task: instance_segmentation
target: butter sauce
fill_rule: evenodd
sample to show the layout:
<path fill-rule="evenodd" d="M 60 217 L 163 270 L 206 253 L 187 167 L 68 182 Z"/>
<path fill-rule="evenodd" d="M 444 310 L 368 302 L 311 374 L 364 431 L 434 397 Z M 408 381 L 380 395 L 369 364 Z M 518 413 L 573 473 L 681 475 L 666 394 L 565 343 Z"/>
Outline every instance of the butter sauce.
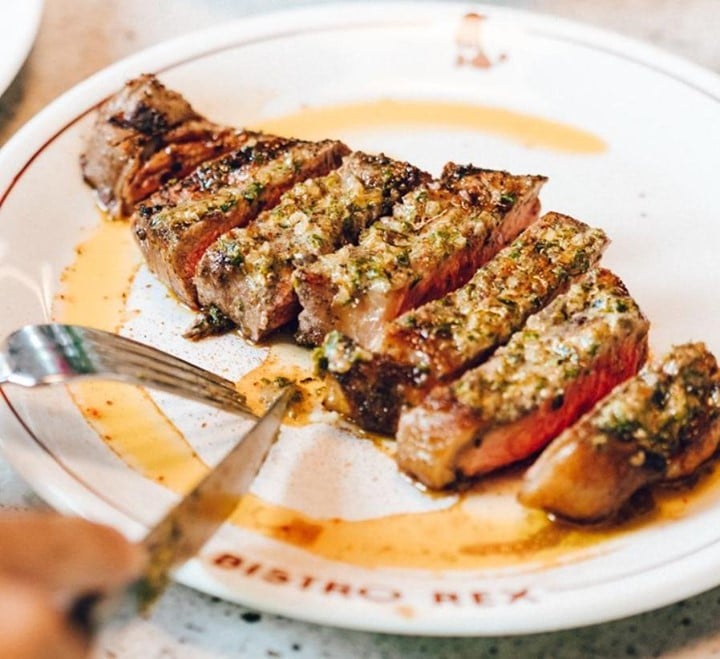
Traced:
<path fill-rule="evenodd" d="M 238 391 L 245 396 L 247 404 L 255 414 L 260 415 L 277 396 L 284 386 L 292 382 L 296 388 L 296 394 L 291 402 L 284 423 L 288 425 L 305 425 L 311 422 L 312 413 L 320 408 L 324 395 L 324 384 L 312 375 L 313 369 L 309 351 L 292 344 L 289 337 L 283 337 L 272 342 L 266 358 L 261 365 L 244 375 L 236 384 Z"/>
<path fill-rule="evenodd" d="M 474 514 L 466 510 L 461 500 L 447 509 L 413 514 L 402 514 L 362 520 L 316 519 L 282 506 L 273 506 L 252 495 L 246 495 L 231 519 L 234 523 L 272 538 L 301 548 L 327 559 L 369 568 L 384 567 L 430 569 L 477 569 L 512 566 L 522 562 L 551 559 L 563 547 L 572 545 L 574 532 L 549 522 L 540 514 L 529 513 L 504 520 L 491 516 Z"/>
<path fill-rule="evenodd" d="M 71 385 L 68 389 L 77 406 L 89 424 L 116 454 L 135 470 L 175 491 L 187 491 L 205 471 L 205 467 L 180 432 L 160 410 L 144 390 L 126 384 L 107 382 L 87 382 Z M 126 303 L 135 274 L 140 264 L 140 256 L 126 222 L 110 220 L 104 216 L 96 231 L 76 249 L 77 259 L 62 273 L 60 293 L 56 296 L 53 313 L 55 321 L 90 326 L 114 332 L 118 332 L 129 316 Z"/>
<path fill-rule="evenodd" d="M 525 510 L 513 501 L 522 470 L 517 470 L 485 480 L 446 509 L 414 514 L 401 514 L 366 520 L 320 519 L 263 500 L 253 495 L 246 496 L 231 519 L 235 524 L 332 560 L 368 567 L 387 566 L 434 569 L 476 569 L 523 564 L 534 565 L 571 560 L 575 549 L 590 547 L 657 519 L 673 519 L 686 514 L 690 498 L 674 492 L 659 494 L 655 511 L 611 529 L 585 530 L 551 523 L 541 514 Z M 486 131 L 538 148 L 580 153 L 599 153 L 606 147 L 600 139 L 575 128 L 503 110 L 458 104 L 406 101 L 379 101 L 311 110 L 263 123 L 264 129 L 305 137 L 323 137 L 354 128 L 390 127 L 411 124 L 431 124 Z M 177 492 L 186 492 L 207 469 L 177 428 L 142 390 L 123 385 L 96 383 L 72 387 L 73 398 L 89 424 L 131 468 Z M 87 324 L 117 332 L 128 318 L 126 303 L 140 260 L 126 223 L 102 220 L 94 234 L 78 247 L 76 260 L 63 274 L 53 313 L 57 321 Z M 309 353 L 281 339 L 272 344 L 265 362 L 237 383 L 240 390 L 259 413 L 286 379 L 299 383 L 301 393 L 285 423 L 301 425 L 311 421 L 322 397 L 322 384 L 311 376 Z M 715 474 L 693 491 L 693 500 L 718 481 Z M 487 493 L 499 494 L 502 506 L 487 506 Z M 380 448 L 384 440 L 366 436 Z"/>
<path fill-rule="evenodd" d="M 413 126 L 446 128 L 487 133 L 507 139 L 523 146 L 567 153 L 588 154 L 599 154 L 607 149 L 605 142 L 591 133 L 566 124 L 501 108 L 458 102 L 381 99 L 328 106 L 304 108 L 296 113 L 258 122 L 261 130 L 282 135 L 292 135 L 305 139 L 323 139 L 330 135 L 339 135 L 354 130 L 388 129 Z"/>

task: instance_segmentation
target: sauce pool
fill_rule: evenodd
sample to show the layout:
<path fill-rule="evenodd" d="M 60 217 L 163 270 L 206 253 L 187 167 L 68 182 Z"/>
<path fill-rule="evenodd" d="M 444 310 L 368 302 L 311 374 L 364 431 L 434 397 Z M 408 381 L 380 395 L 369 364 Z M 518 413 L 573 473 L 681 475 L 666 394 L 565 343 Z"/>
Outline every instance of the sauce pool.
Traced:
<path fill-rule="evenodd" d="M 363 130 L 417 127 L 438 127 L 453 130 L 466 130 L 495 135 L 529 148 L 580 154 L 599 154 L 607 149 L 605 142 L 591 133 L 563 123 L 505 109 L 458 102 L 379 99 L 375 100 L 328 106 L 305 108 L 296 113 L 259 122 L 259 128 L 270 133 L 291 135 L 305 139 L 323 139 L 330 135 L 340 135 L 355 130 Z"/>

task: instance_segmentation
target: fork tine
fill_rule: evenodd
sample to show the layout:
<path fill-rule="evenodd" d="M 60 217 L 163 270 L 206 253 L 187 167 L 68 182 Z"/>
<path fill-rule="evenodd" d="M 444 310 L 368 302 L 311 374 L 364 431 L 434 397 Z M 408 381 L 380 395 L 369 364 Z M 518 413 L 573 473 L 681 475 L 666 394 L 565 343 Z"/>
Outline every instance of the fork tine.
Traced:
<path fill-rule="evenodd" d="M 142 384 L 154 386 L 176 393 L 185 391 L 197 400 L 211 402 L 219 406 L 230 406 L 234 409 L 252 414 L 241 395 L 232 384 L 217 383 L 207 378 L 202 374 L 191 372 L 181 367 L 155 362 L 151 359 L 138 357 L 106 346 L 98 345 L 92 348 L 107 366 L 104 372 L 109 375 L 116 373 L 128 379 L 136 379 Z"/>
<path fill-rule="evenodd" d="M 255 416 L 231 381 L 205 370 L 179 358 L 128 338 L 89 328 L 82 328 L 83 341 L 104 361 L 104 374 L 110 377 L 156 387 L 174 394 L 180 394 L 202 402 L 209 403 L 221 409 L 236 411 Z"/>
<path fill-rule="evenodd" d="M 108 348 L 117 347 L 122 351 L 122 355 L 132 354 L 144 359 L 150 359 L 156 364 L 163 365 L 181 372 L 192 374 L 205 381 L 211 381 L 236 393 L 235 385 L 229 380 L 195 365 L 183 359 L 157 349 L 153 347 L 119 335 L 105 333 L 97 330 L 88 329 L 86 333 L 87 338 L 94 339 L 93 345 Z"/>
<path fill-rule="evenodd" d="M 103 375 L 109 376 L 116 376 L 127 380 L 136 381 L 141 384 L 153 386 L 170 391 L 174 393 L 183 392 L 200 401 L 209 401 L 238 409 L 246 413 L 251 413 L 240 394 L 210 382 L 192 378 L 180 377 L 176 374 L 161 371 L 142 363 L 125 360 L 103 371 Z"/>
<path fill-rule="evenodd" d="M 231 407 L 235 410 L 239 410 L 247 414 L 251 413 L 243 399 L 237 392 L 233 392 L 212 383 L 179 378 L 174 375 L 151 369 L 141 364 L 126 363 L 113 370 L 129 379 L 135 379 L 142 384 L 154 386 L 176 393 L 183 391 L 188 393 L 197 400 L 212 402 L 218 406 Z"/>
<path fill-rule="evenodd" d="M 173 378 L 160 377 L 156 372 L 137 370 L 126 372 L 123 368 L 123 372 L 118 371 L 108 372 L 106 376 L 162 390 L 196 400 L 202 403 L 210 404 L 224 411 L 232 411 L 255 416 L 239 396 L 234 397 L 227 393 L 216 389 L 201 389 L 196 386 L 190 386 L 186 383 Z"/>
<path fill-rule="evenodd" d="M 164 359 L 159 359 L 153 351 L 142 352 L 138 351 L 131 352 L 121 345 L 114 346 L 111 342 L 103 343 L 91 343 L 96 354 L 112 362 L 122 361 L 126 365 L 149 372 L 154 372 L 171 378 L 178 379 L 191 386 L 195 385 L 225 393 L 235 397 L 240 397 L 233 383 L 218 376 L 210 378 L 211 374 L 189 363 Z"/>

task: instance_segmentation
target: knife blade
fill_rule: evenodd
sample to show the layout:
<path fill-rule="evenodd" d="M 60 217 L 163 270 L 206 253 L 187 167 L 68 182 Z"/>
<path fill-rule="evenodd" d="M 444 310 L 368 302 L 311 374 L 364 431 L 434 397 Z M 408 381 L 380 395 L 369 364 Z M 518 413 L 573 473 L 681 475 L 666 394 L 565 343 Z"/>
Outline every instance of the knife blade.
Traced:
<path fill-rule="evenodd" d="M 249 489 L 276 438 L 281 422 L 293 393 L 293 387 L 287 387 L 266 412 L 216 466 L 177 504 L 148 532 L 141 543 L 149 558 L 146 571 L 141 578 L 141 604 L 147 605 L 159 596 L 167 585 L 171 571 L 195 555 L 236 508 L 241 498 Z"/>
<path fill-rule="evenodd" d="M 72 622 L 86 632 L 91 633 L 108 620 L 116 616 L 124 618 L 147 612 L 168 585 L 172 571 L 196 555 L 234 510 L 260 470 L 278 433 L 282 419 L 295 391 L 291 384 L 279 395 L 266 412 L 213 469 L 202 478 L 199 483 L 162 517 L 160 521 L 148 532 L 140 543 L 148 558 L 142 576 L 122 592 L 109 596 L 90 595 L 75 602 L 68 616 Z"/>

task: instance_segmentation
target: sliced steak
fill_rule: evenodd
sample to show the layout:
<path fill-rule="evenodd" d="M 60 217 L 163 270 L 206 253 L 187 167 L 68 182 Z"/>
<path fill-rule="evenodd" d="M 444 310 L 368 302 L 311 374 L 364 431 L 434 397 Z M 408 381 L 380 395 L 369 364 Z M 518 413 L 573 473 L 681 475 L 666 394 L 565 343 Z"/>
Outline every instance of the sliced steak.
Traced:
<path fill-rule="evenodd" d="M 355 341 L 339 331 L 333 330 L 327 334 L 322 344 L 313 353 L 316 374 L 322 377 L 326 388 L 323 402 L 326 407 L 338 412 L 365 430 L 390 435 L 395 433 L 400 413 L 410 396 L 420 391 L 423 383 L 427 380 L 428 374 L 410 365 L 398 362 L 382 353 L 374 353 L 360 346 Z"/>
<path fill-rule="evenodd" d="M 86 182 L 96 190 L 100 204 L 113 216 L 126 216 L 131 213 L 136 203 L 148 196 L 169 180 L 184 176 L 200 163 L 236 148 L 244 143 L 245 137 L 242 131 L 212 123 L 200 116 L 181 95 L 166 88 L 152 75 L 143 75 L 126 83 L 124 87 L 100 106 L 85 151 L 81 156 L 82 173 Z"/>
<path fill-rule="evenodd" d="M 322 256 L 316 263 L 296 270 L 294 285 L 303 309 L 299 317 L 298 341 L 317 346 L 330 330 L 339 330 L 367 349 L 375 350 L 382 344 L 385 325 L 404 312 L 464 284 L 477 269 L 536 218 L 539 210 L 538 191 L 546 179 L 538 176 L 515 176 L 508 173 L 448 164 L 439 181 L 423 185 L 408 194 L 394 209 L 393 215 L 379 219 L 362 235 L 358 245 L 346 246 L 332 254 Z"/>
<path fill-rule="evenodd" d="M 397 434 L 399 467 L 430 487 L 441 488 L 460 478 L 477 476 L 532 456 L 619 383 L 636 373 L 646 359 L 649 324 L 620 280 L 608 270 L 593 270 L 547 307 L 529 319 L 524 329 L 517 333 L 485 363 L 467 372 L 451 384 L 438 386 L 416 407 L 401 414 Z"/>
<path fill-rule="evenodd" d="M 238 186 L 248 181 L 258 167 L 284 155 L 290 148 L 300 144 L 296 139 L 275 136 L 253 131 L 243 131 L 239 136 L 242 140 L 235 148 L 219 157 L 206 160 L 181 179 L 162 186 L 152 195 L 138 205 L 138 209 L 148 213 L 159 213 L 187 201 L 206 199 L 210 195 L 232 186 Z"/>
<path fill-rule="evenodd" d="M 720 442 L 720 372 L 716 361 L 703 344 L 692 343 L 675 347 L 658 363 L 647 366 L 635 377 L 613 390 L 595 409 L 553 441 L 526 474 L 519 497 L 522 503 L 577 522 L 599 522 L 615 515 L 636 491 L 650 484 L 689 476 L 714 454 Z"/>
<path fill-rule="evenodd" d="M 452 377 L 482 361 L 524 324 L 528 317 L 543 308 L 559 294 L 564 292 L 574 279 L 584 274 L 598 262 L 609 242 L 605 233 L 567 216 L 556 213 L 549 213 L 528 228 L 477 272 L 465 286 L 443 297 L 404 314 L 391 323 L 386 332 L 382 351 L 397 361 L 411 364 L 430 372 L 439 380 Z"/>
<path fill-rule="evenodd" d="M 295 268 L 315 262 L 319 256 L 333 252 L 345 244 L 357 243 L 359 233 L 381 216 L 390 212 L 393 205 L 406 193 L 431 177 L 411 165 L 385 157 L 355 152 L 346 159 L 340 168 L 321 178 L 310 179 L 297 184 L 282 196 L 277 206 L 263 213 L 247 227 L 234 229 L 218 238 L 207 250 L 199 263 L 195 279 L 200 305 L 206 308 L 216 308 L 236 324 L 247 338 L 257 341 L 296 317 L 299 312 L 299 304 L 292 286 L 292 276 Z"/>
<path fill-rule="evenodd" d="M 198 308 L 197 294 L 193 280 L 198 262 L 209 245 L 232 228 L 245 225 L 252 220 L 265 208 L 275 205 L 282 194 L 295 184 L 309 177 L 322 176 L 340 165 L 348 150 L 341 142 L 328 140 L 316 143 L 280 138 L 258 138 L 249 141 L 244 147 L 197 169 L 184 181 L 167 191 L 159 192 L 154 205 L 152 201 L 139 205 L 132 218 L 134 234 L 151 271 L 174 292 L 180 300 L 193 308 Z"/>
<path fill-rule="evenodd" d="M 389 434 L 395 433 L 400 410 L 405 406 L 418 403 L 429 390 L 440 382 L 453 378 L 483 361 L 525 324 L 526 320 L 566 290 L 572 281 L 585 273 L 598 262 L 608 242 L 604 232 L 564 215 L 548 213 L 528 228 L 517 238 L 477 271 L 467 284 L 443 297 L 407 312 L 387 325 L 381 350 L 374 354 L 360 348 L 349 338 L 330 333 L 316 354 L 316 361 L 328 387 L 327 406 L 341 412 L 367 430 Z"/>

